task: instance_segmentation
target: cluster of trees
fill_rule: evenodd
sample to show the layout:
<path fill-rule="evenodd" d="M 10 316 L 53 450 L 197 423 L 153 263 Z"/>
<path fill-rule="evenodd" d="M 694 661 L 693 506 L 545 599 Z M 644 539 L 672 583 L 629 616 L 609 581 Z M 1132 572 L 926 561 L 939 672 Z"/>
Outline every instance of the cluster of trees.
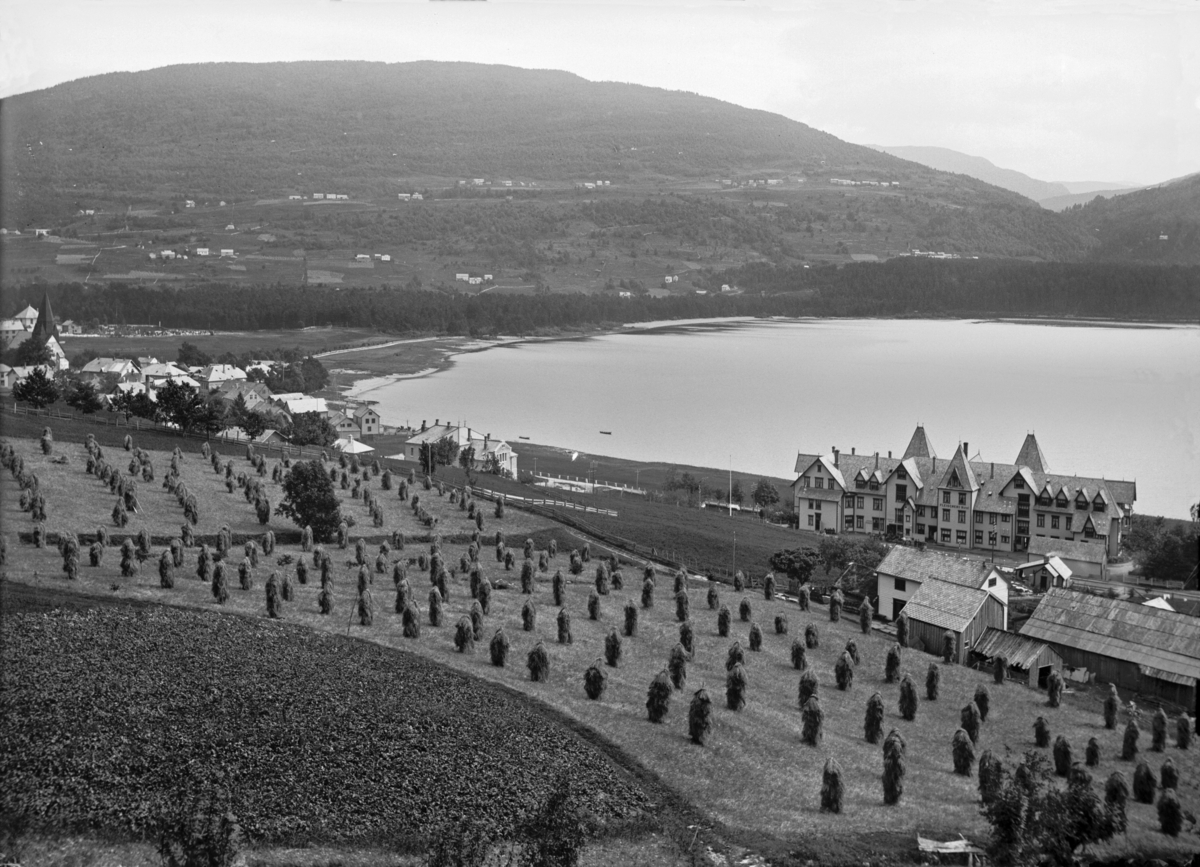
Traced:
<path fill-rule="evenodd" d="M 1186 581 L 1197 567 L 1200 556 L 1200 502 L 1190 507 L 1191 523 L 1143 515 L 1133 515 L 1131 527 L 1124 540 L 1125 547 L 1132 552 L 1137 565 L 1145 577 L 1163 581 Z"/>
<path fill-rule="evenodd" d="M 797 549 L 784 549 L 773 554 L 769 562 L 772 569 L 804 584 L 812 580 L 818 568 L 823 569 L 825 577 L 840 573 L 852 563 L 869 570 L 876 568 L 887 554 L 888 546 L 880 540 L 870 537 L 850 535 L 824 536 L 816 548 L 809 546 Z M 843 589 L 862 593 L 867 588 L 847 587 Z"/>

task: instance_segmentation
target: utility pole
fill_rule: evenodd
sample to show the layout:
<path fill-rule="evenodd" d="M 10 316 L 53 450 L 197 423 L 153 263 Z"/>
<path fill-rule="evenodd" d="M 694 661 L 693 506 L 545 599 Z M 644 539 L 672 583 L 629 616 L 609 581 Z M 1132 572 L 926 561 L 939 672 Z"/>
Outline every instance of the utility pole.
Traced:
<path fill-rule="evenodd" d="M 727 498 L 728 512 L 728 516 L 732 517 L 732 485 L 731 454 L 729 457 L 729 470 L 728 493 Z"/>

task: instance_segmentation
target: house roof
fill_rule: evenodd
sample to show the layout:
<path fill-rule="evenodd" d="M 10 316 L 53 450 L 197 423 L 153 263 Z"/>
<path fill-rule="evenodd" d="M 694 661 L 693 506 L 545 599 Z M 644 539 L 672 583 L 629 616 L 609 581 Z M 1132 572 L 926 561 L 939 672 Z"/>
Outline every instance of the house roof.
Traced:
<path fill-rule="evenodd" d="M 877 568 L 878 573 L 921 582 L 932 580 L 977 589 L 982 587 L 994 568 L 985 561 L 952 556 L 932 551 L 923 551 L 904 546 L 893 546 Z"/>
<path fill-rule="evenodd" d="M 923 425 L 918 425 L 914 432 L 906 449 L 902 456 L 902 460 L 913 457 L 931 458 L 936 455 L 934 448 L 927 435 Z"/>
<path fill-rule="evenodd" d="M 313 397 L 302 397 L 294 399 L 287 399 L 284 401 L 288 412 L 294 414 L 310 412 L 324 413 L 328 412 L 328 407 L 325 398 Z"/>
<path fill-rule="evenodd" d="M 39 314 L 37 310 L 30 305 L 26 305 L 28 306 L 13 317 L 14 319 L 23 320 L 30 319 L 36 321 Z"/>
<path fill-rule="evenodd" d="M 1035 663 L 1044 651 L 1048 650 L 1055 656 L 1059 655 L 1046 644 L 1022 635 L 1012 633 L 993 627 L 988 627 L 972 651 L 988 657 L 1005 656 L 1008 665 L 1027 670 Z"/>
<path fill-rule="evenodd" d="M 940 628 L 961 632 L 969 625 L 989 595 L 986 591 L 933 579 L 924 581 L 905 605 L 904 610 L 910 620 L 916 620 Z"/>
<path fill-rule="evenodd" d="M 245 380 L 246 376 L 245 372 L 233 365 L 223 364 L 214 364 L 206 367 L 200 372 L 200 378 L 207 382 L 222 381 L 237 379 Z"/>
<path fill-rule="evenodd" d="M 1098 564 L 1104 563 L 1106 559 L 1106 550 L 1103 544 L 1096 542 L 1090 542 L 1062 539 L 1057 539 L 1041 536 L 1034 536 L 1029 541 L 1027 554 L 1039 556 L 1056 555 L 1060 558 Z"/>
<path fill-rule="evenodd" d="M 148 364 L 141 369 L 142 377 L 181 377 L 190 375 L 188 371 L 171 362 L 164 362 L 162 363 L 154 363 Z"/>
<path fill-rule="evenodd" d="M 346 454 L 359 454 L 375 451 L 373 447 L 366 444 L 351 437 L 337 439 L 332 446 Z"/>
<path fill-rule="evenodd" d="M 1028 433 L 1015 461 L 1015 465 L 1027 467 L 1037 473 L 1044 473 L 1049 471 L 1048 463 L 1033 433 Z"/>
<path fill-rule="evenodd" d="M 1196 619 L 1187 615 L 1124 601 L 1062 589 L 1050 589 L 1021 630 L 1022 635 L 1139 665 L 1194 682 L 1200 678 L 1200 633 Z M 1169 679 L 1152 673 L 1160 679 Z"/>
<path fill-rule="evenodd" d="M 430 426 L 424 431 L 416 433 L 407 440 L 405 444 L 413 444 L 434 443 L 447 436 L 453 436 L 458 431 L 458 426 L 445 424 Z"/>
<path fill-rule="evenodd" d="M 956 487 L 975 492 L 980 486 L 960 443 L 956 449 L 955 453 L 939 483 L 939 487 Z M 953 486 L 952 481 L 957 478 L 958 484 Z"/>
<path fill-rule="evenodd" d="M 352 413 L 353 417 L 360 420 L 365 416 L 372 414 L 378 417 L 378 413 L 369 406 L 359 406 Z"/>

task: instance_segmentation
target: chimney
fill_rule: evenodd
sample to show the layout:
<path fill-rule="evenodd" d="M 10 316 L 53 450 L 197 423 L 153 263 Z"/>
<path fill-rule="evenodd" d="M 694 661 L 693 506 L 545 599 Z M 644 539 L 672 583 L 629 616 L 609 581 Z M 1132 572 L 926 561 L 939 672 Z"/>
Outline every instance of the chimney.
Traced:
<path fill-rule="evenodd" d="M 852 447 L 852 456 L 856 454 L 856 447 Z"/>
<path fill-rule="evenodd" d="M 839 466 L 839 450 L 835 447 L 833 447 L 832 450 L 834 461 L 834 466 L 837 467 Z"/>
<path fill-rule="evenodd" d="M 875 462 L 874 469 L 877 470 L 879 469 L 879 453 L 877 450 L 874 454 Z"/>
<path fill-rule="evenodd" d="M 435 419 L 435 426 L 440 426 L 440 419 Z"/>
<path fill-rule="evenodd" d="M 421 431 L 422 433 L 426 431 L 427 427 L 426 420 L 423 419 L 422 422 L 421 427 Z"/>
<path fill-rule="evenodd" d="M 891 459 L 892 459 L 892 452 L 890 449 L 888 452 L 888 458 Z"/>
<path fill-rule="evenodd" d="M 966 440 L 962 444 L 963 454 L 965 459 L 969 461 L 969 444 Z"/>
<path fill-rule="evenodd" d="M 989 479 L 994 479 L 994 469 L 995 465 L 994 462 L 991 462 L 990 467 Z"/>
<path fill-rule="evenodd" d="M 484 441 L 484 448 L 485 450 L 489 447 L 490 441 L 490 432 L 485 434 Z"/>

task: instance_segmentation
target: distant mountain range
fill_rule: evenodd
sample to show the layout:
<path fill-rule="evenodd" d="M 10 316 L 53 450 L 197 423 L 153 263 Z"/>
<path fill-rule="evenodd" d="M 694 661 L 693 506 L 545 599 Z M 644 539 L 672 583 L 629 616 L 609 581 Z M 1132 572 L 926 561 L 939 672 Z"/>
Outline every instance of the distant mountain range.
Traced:
<path fill-rule="evenodd" d="M 885 258 L 916 248 L 980 256 L 1069 261 L 1109 257 L 1200 263 L 1200 239 L 1188 234 L 1200 202 L 1195 185 L 1182 182 L 1143 191 L 1132 205 L 1117 205 L 1130 195 L 1058 215 L 1034 203 L 1081 194 L 1072 185 L 1039 181 L 975 157 L 935 148 L 875 148 L 856 145 L 785 117 L 690 93 L 587 79 L 568 73 L 479 64 L 423 61 L 411 63 L 323 62 L 185 65 L 91 77 L 2 100 L 0 226 L 52 226 L 64 231 L 97 231 L 70 221 L 92 209 L 105 216 L 101 229 L 136 228 L 197 234 L 201 214 L 183 212 L 184 199 L 240 206 L 335 190 L 370 208 L 356 217 L 302 207 L 269 215 L 273 232 L 292 248 L 351 246 L 349 239 L 401 239 L 427 258 L 476 255 L 546 266 L 605 249 L 621 249 L 632 261 L 651 253 L 668 262 L 843 261 Z M 490 189 L 558 190 L 508 211 L 470 212 L 471 238 L 464 236 L 462 216 L 431 210 L 397 212 L 397 193 L 417 189 L 454 192 L 473 178 L 486 179 Z M 593 205 L 568 197 L 574 185 L 603 179 L 612 182 L 612 196 Z M 212 215 L 206 233 L 227 222 Z M 567 240 L 582 254 L 556 249 Z M 1180 238 L 1162 247 L 1160 233 Z"/>
<path fill-rule="evenodd" d="M 869 145 L 883 152 L 943 171 L 967 175 L 1030 198 L 1050 210 L 1060 211 L 1077 204 L 1085 204 L 1100 195 L 1107 197 L 1123 194 L 1144 187 L 1136 184 L 1089 181 L 1070 182 L 1038 180 L 1018 171 L 997 166 L 987 159 L 946 148 L 926 146 L 889 146 Z"/>

